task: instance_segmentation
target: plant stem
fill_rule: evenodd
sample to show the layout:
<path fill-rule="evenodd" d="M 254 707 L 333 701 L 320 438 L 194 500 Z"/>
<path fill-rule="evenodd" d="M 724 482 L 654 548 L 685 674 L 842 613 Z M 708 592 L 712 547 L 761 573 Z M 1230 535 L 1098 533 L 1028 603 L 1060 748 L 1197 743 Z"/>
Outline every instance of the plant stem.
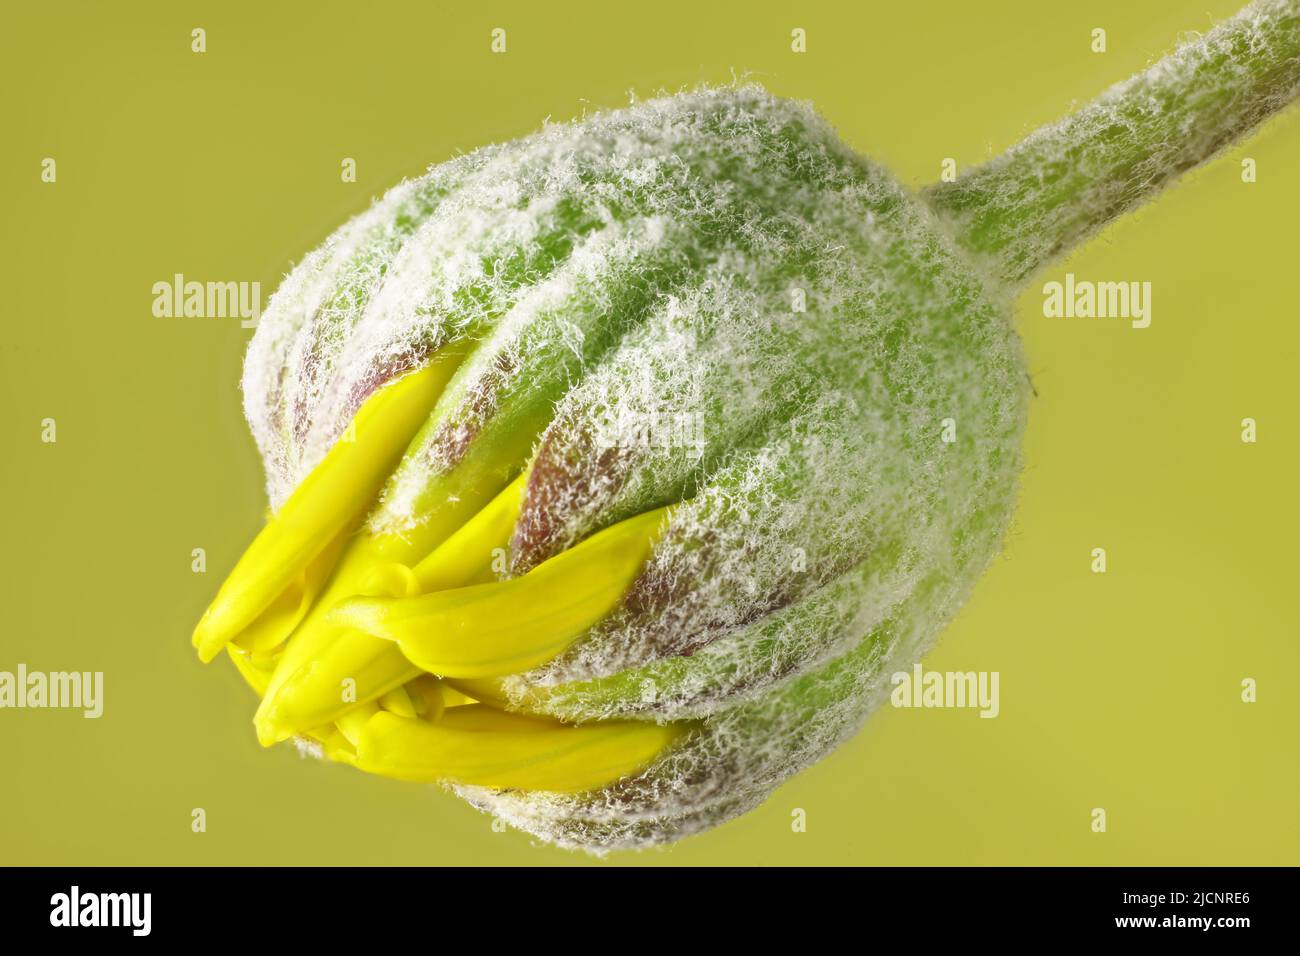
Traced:
<path fill-rule="evenodd" d="M 1245 135 L 1300 95 L 1300 0 L 1261 0 L 1205 35 L 1184 44 L 1143 72 L 1115 86 L 1074 115 L 1038 130 L 1002 155 L 950 183 L 935 184 L 925 191 L 926 198 L 951 228 L 957 240 L 993 278 L 1014 293 L 1038 268 L 1081 244 L 1109 222 L 1151 198 L 1181 174 L 1205 162 Z"/>

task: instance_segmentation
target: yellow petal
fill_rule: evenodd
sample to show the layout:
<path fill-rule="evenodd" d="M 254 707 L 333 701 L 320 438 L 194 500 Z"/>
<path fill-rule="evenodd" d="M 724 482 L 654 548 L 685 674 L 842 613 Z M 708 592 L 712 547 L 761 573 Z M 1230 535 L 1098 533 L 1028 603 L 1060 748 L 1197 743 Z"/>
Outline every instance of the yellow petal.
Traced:
<path fill-rule="evenodd" d="M 209 661 L 231 640 L 255 621 L 346 528 L 358 521 L 373 502 L 377 492 L 428 415 L 459 360 L 459 355 L 449 353 L 435 357 L 427 366 L 383 387 L 362 404 L 347 434 L 335 444 L 250 545 L 220 589 L 194 632 L 193 642 L 202 660 Z"/>
<path fill-rule="evenodd" d="M 467 699 L 503 707 L 508 703 L 509 698 L 502 686 L 502 678 L 454 679 L 448 678 L 444 682 L 450 690 L 458 692 Z"/>
<path fill-rule="evenodd" d="M 617 607 L 641 571 L 664 524 L 668 508 L 660 508 L 619 523 L 596 534 L 518 578 L 406 598 L 358 598 L 343 602 L 330 615 L 336 624 L 396 642 L 403 655 L 418 668 L 444 677 L 471 678 L 499 676 L 518 672 L 548 662 Z"/>
<path fill-rule="evenodd" d="M 349 743 L 355 748 L 362 732 L 370 718 L 381 711 L 376 702 L 367 702 L 356 707 L 340 717 L 335 724 L 338 730 Z"/>
<path fill-rule="evenodd" d="M 414 706 L 417 713 L 422 719 L 433 721 L 440 719 L 447 704 L 447 693 L 450 689 L 445 687 L 443 681 L 431 675 L 423 674 L 405 685 L 406 691 Z"/>
<path fill-rule="evenodd" d="M 349 525 L 307 567 L 283 593 L 247 627 L 236 636 L 231 643 L 256 654 L 264 654 L 277 647 L 289 637 L 308 612 L 336 564 L 338 557 L 354 528 Z"/>
<path fill-rule="evenodd" d="M 495 553 L 504 554 L 517 522 L 528 474 L 526 470 L 474 516 L 413 569 L 421 593 L 464 586 L 485 571 L 491 573 Z"/>
<path fill-rule="evenodd" d="M 321 745 L 325 757 L 332 761 L 354 766 L 356 765 L 356 754 L 355 745 L 351 742 L 337 729 L 331 727 L 328 732 L 318 732 L 307 735 Z"/>
<path fill-rule="evenodd" d="M 301 729 L 331 722 L 356 702 L 371 701 L 417 677 L 422 672 L 393 644 L 313 614 L 312 626 L 294 637 L 282 675 L 277 673 L 258 718 L 259 733 L 266 742 L 273 742 Z M 459 586 L 482 572 L 490 573 L 493 551 L 507 546 L 519 511 L 525 478 L 520 476 L 492 499 L 413 568 L 384 558 L 395 553 L 390 544 L 386 556 L 359 539 L 348 556 L 346 568 L 358 568 L 355 574 L 342 568 L 331 591 L 346 597 L 357 595 L 408 597 L 431 588 Z M 346 699 L 339 691 L 346 679 L 350 693 Z M 346 586 L 350 577 L 357 581 L 351 589 Z"/>
<path fill-rule="evenodd" d="M 604 786 L 644 769 L 683 731 L 679 726 L 639 722 L 607 722 L 577 726 L 507 714 L 481 704 L 450 708 L 439 723 L 404 718 L 382 711 L 369 718 L 358 740 L 356 765 L 364 770 L 397 779 L 426 782 L 447 781 L 478 786 L 564 792 L 579 792 Z"/>
<path fill-rule="evenodd" d="M 259 697 L 264 696 L 276 663 L 276 657 L 272 655 L 263 656 L 243 649 L 231 643 L 226 648 L 237 669 Z"/>
<path fill-rule="evenodd" d="M 399 686 L 383 695 L 379 700 L 379 705 L 383 710 L 400 716 L 415 719 L 418 715 L 414 703 L 404 687 Z"/>

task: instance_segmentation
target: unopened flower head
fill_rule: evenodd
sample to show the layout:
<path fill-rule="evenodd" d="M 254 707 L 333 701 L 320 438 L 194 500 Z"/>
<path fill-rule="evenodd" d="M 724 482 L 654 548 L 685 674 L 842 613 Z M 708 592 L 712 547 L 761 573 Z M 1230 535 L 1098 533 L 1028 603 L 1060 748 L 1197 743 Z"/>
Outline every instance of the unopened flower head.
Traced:
<path fill-rule="evenodd" d="M 667 842 L 740 814 L 851 735 L 939 633 L 997 549 L 1012 509 L 1029 388 L 1005 293 L 1039 255 L 1056 254 L 1088 230 L 1034 193 L 1018 216 L 1044 230 L 1035 245 L 1007 243 L 992 205 L 1018 168 L 997 165 L 917 198 L 845 145 L 810 108 L 747 85 L 663 97 L 467 154 L 398 186 L 307 256 L 272 297 L 249 348 L 243 383 L 247 414 L 265 464 L 273 516 L 233 571 L 194 634 L 205 661 L 226 650 L 261 698 L 254 724 L 264 744 L 295 738 L 323 756 L 381 775 L 448 784 L 476 805 L 547 840 L 594 850 Z M 1292 4 L 1269 4 L 1257 20 L 1225 27 L 1297 45 Z M 1194 63 L 1219 31 L 1173 55 Z M 1114 216 L 1086 194 L 1077 215 Z M 1220 117 L 1239 133 L 1258 118 Z M 1248 73 L 1232 103 L 1250 100 Z"/>

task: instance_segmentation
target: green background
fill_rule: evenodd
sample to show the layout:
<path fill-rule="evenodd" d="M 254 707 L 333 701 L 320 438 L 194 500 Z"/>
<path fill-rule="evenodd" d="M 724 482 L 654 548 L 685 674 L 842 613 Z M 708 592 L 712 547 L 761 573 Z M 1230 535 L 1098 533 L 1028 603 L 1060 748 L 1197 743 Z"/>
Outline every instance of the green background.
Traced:
<path fill-rule="evenodd" d="M 252 3 L 6 4 L 0 38 L 4 287 L 0 669 L 104 670 L 106 714 L 97 722 L 68 711 L 0 710 L 0 864 L 591 863 L 507 831 L 445 793 L 302 760 L 290 746 L 262 751 L 252 733 L 253 698 L 225 659 L 203 668 L 188 643 L 192 625 L 263 518 L 261 468 L 242 419 L 237 383 L 247 332 L 235 319 L 154 319 L 151 286 L 180 271 L 193 280 L 260 280 L 266 298 L 289 266 L 390 185 L 458 152 L 637 95 L 740 75 L 816 104 L 848 141 L 916 187 L 937 178 L 943 157 L 973 165 L 1143 66 L 1180 36 L 1234 12 L 1237 0 L 836 4 L 663 2 L 652 4 Z M 1034 384 L 1021 503 L 1004 550 L 925 667 L 1001 672 L 1001 715 L 885 708 L 850 744 L 780 789 L 759 811 L 667 850 L 613 856 L 608 863 L 1179 864 L 1300 862 L 1295 545 L 1297 535 L 1296 224 L 1300 217 L 1300 110 L 1293 111 L 1036 280 L 1016 305 Z M 1152 281 L 1153 325 L 1139 332 L 1123 321 L 1044 319 L 1040 285 L 1069 271 L 1081 279 Z M 1107 548 L 1109 572 L 1090 573 L 1091 548 Z M 1240 420 L 1257 418 L 1259 443 L 1241 443 Z M 507 28 L 508 53 L 492 55 L 489 32 Z M 341 158 L 357 159 L 359 182 L 340 182 Z M 791 28 L 807 29 L 808 53 L 790 52 Z M 44 156 L 58 160 L 58 183 L 39 181 Z M 190 572 L 194 547 L 207 548 L 209 573 Z M 1258 160 L 1258 183 L 1240 181 L 1243 156 Z M 191 28 L 207 29 L 207 53 L 190 52 Z M 1108 52 L 1090 52 L 1092 28 L 1108 30 Z M 1107 809 L 1108 832 L 1091 832 L 1091 808 Z M 45 417 L 57 419 L 58 443 L 40 442 Z M 1240 701 L 1245 677 L 1258 681 L 1258 703 Z M 190 831 L 194 807 L 207 810 L 207 833 Z M 792 832 L 793 809 L 807 811 L 807 832 Z"/>

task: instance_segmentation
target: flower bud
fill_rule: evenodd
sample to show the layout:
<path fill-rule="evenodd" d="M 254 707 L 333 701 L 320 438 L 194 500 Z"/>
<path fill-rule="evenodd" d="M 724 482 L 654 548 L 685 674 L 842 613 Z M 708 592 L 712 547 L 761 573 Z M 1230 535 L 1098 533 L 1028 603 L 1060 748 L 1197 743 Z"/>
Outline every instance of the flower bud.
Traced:
<path fill-rule="evenodd" d="M 850 149 L 810 109 L 750 87 L 703 90 L 642 103 L 458 158 L 396 188 L 305 258 L 274 295 L 249 348 L 244 379 L 246 410 L 265 463 L 274 515 L 215 600 L 194 638 L 206 660 L 225 647 L 262 697 L 255 724 L 264 744 L 296 736 L 336 760 L 401 779 L 447 782 L 476 804 L 545 839 L 593 850 L 667 842 L 755 807 L 775 786 L 849 737 L 880 698 L 889 672 L 914 662 L 953 613 L 997 546 L 1012 505 L 1028 383 L 1008 313 L 945 236 L 927 207 Z"/>

